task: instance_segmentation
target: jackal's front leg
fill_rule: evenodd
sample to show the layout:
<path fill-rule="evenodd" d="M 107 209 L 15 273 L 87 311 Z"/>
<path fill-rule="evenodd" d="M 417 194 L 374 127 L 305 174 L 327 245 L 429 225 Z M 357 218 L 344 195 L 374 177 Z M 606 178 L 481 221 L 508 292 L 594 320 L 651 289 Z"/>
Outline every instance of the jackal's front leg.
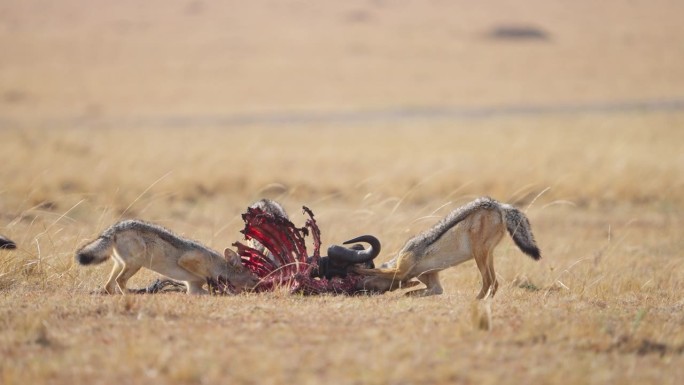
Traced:
<path fill-rule="evenodd" d="M 204 295 L 209 293 L 207 291 L 203 289 L 203 286 L 204 282 L 200 281 L 187 281 L 186 284 L 187 290 L 187 294 L 192 295 Z"/>
<path fill-rule="evenodd" d="M 354 270 L 354 271 L 360 275 L 367 276 L 373 276 L 388 279 L 393 279 L 401 282 L 404 278 L 405 274 L 401 274 L 403 273 L 397 269 L 391 268 L 366 269 L 362 268 L 359 268 Z"/>
<path fill-rule="evenodd" d="M 415 258 L 407 257 L 402 255 L 393 261 L 397 261 L 390 266 L 371 269 L 357 268 L 355 270 L 358 274 L 366 276 L 374 276 L 387 279 L 391 279 L 400 281 L 404 281 L 407 279 L 410 272 L 415 265 Z"/>
<path fill-rule="evenodd" d="M 435 272 L 425 273 L 418 276 L 417 279 L 426 285 L 426 288 L 422 289 L 414 290 L 405 294 L 408 296 L 426 296 L 439 295 L 443 293 L 443 288 L 439 279 L 439 271 L 433 271 Z"/>
<path fill-rule="evenodd" d="M 211 277 L 210 267 L 206 259 L 200 254 L 192 253 L 188 253 L 181 256 L 178 261 L 178 266 L 197 277 L 197 279 L 185 282 L 187 289 L 187 294 L 198 295 L 208 294 L 208 292 L 202 288 L 206 281 L 206 279 Z"/>

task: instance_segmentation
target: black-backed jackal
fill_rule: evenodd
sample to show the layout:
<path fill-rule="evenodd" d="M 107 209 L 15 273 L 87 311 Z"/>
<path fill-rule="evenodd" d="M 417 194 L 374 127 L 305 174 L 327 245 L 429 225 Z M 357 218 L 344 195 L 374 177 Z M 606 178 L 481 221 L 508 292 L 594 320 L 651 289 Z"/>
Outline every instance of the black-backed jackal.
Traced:
<path fill-rule="evenodd" d="M 386 291 L 415 285 L 410 280 L 414 278 L 425 284 L 426 288 L 412 291 L 406 294 L 423 296 L 441 294 L 443 290 L 439 278 L 439 271 L 454 266 L 474 258 L 483 280 L 482 288 L 476 298 L 481 299 L 488 295 L 492 296 L 496 293 L 498 286 L 493 263 L 493 251 L 507 230 L 521 251 L 538 261 L 541 255 L 534 239 L 528 219 L 522 212 L 510 205 L 500 203 L 488 197 L 482 197 L 456 209 L 430 229 L 410 239 L 393 259 L 376 269 L 357 269 L 358 274 L 368 276 L 362 280 L 360 289 L 375 291 Z"/>
<path fill-rule="evenodd" d="M 240 257 L 230 249 L 225 249 L 224 256 L 194 241 L 183 238 L 160 226 L 137 220 L 126 220 L 115 224 L 106 230 L 95 240 L 81 247 L 76 253 L 76 260 L 83 265 L 102 263 L 111 257 L 114 262 L 114 267 L 103 291 L 108 294 L 125 293 L 127 281 L 143 267 L 147 268 L 174 280 L 185 282 L 188 294 L 205 294 L 203 287 L 209 278 L 216 281 L 220 279 L 226 280 L 238 290 L 251 288 L 258 282 L 256 278 L 240 261 Z"/>

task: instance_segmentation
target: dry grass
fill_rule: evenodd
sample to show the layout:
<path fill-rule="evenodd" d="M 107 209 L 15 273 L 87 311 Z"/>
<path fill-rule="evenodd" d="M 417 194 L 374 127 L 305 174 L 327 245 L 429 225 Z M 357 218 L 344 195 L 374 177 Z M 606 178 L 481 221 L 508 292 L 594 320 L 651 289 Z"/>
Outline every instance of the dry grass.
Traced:
<path fill-rule="evenodd" d="M 449 128 L 346 130 L 275 129 L 178 131 L 78 130 L 0 132 L 0 141 L 10 144 L 1 155 L 3 167 L 2 232 L 18 241 L 21 250 L 3 253 L 0 265 L 0 347 L 4 361 L 0 365 L 3 383 L 73 382 L 254 383 L 487 383 L 535 381 L 573 383 L 672 383 L 682 376 L 684 342 L 681 294 L 684 270 L 681 254 L 683 162 L 677 148 L 681 142 L 680 115 L 652 115 L 639 117 L 528 119 L 456 124 Z M 73 249 L 119 218 L 138 217 L 155 221 L 219 249 L 239 239 L 240 212 L 260 195 L 281 199 L 297 222 L 302 203 L 316 212 L 327 245 L 368 231 L 379 236 L 385 245 L 385 260 L 410 236 L 477 194 L 487 194 L 526 206 L 545 259 L 534 264 L 505 239 L 497 252 L 497 272 L 503 288 L 491 302 L 472 304 L 481 281 L 472 262 L 444 273 L 445 296 L 413 300 L 396 293 L 371 298 L 300 298 L 279 293 L 221 298 L 191 298 L 181 295 L 106 297 L 88 294 L 105 281 L 109 266 L 85 269 L 73 264 Z M 144 286 L 155 276 L 147 271 L 133 278 L 132 285 Z"/>
<path fill-rule="evenodd" d="M 642 111 L 582 114 L 551 114 L 464 120 L 413 120 L 391 125 L 382 121 L 239 127 L 213 127 L 211 116 L 274 111 L 349 111 L 402 106 L 481 106 L 574 103 L 680 97 L 684 87 L 682 3 L 669 1 L 579 1 L 476 2 L 244 2 L 120 1 L 84 6 L 83 1 L 0 1 L 0 232 L 16 241 L 20 249 L 0 253 L 0 383 L 265 384 L 300 383 L 380 384 L 451 383 L 678 384 L 684 376 L 684 269 L 682 233 L 684 229 L 684 113 Z M 444 296 L 414 299 L 397 292 L 375 297 L 296 297 L 281 293 L 193 298 L 184 295 L 102 296 L 88 294 L 105 282 L 110 265 L 86 268 L 74 265 L 73 250 L 117 220 L 134 217 L 154 221 L 219 250 L 240 239 L 240 213 L 253 201 L 264 196 L 282 201 L 297 224 L 301 205 L 311 206 L 321 227 L 324 246 L 369 232 L 383 240 L 382 261 L 390 258 L 409 237 L 433 224 L 450 210 L 482 194 L 525 207 L 544 257 L 536 264 L 505 239 L 495 253 L 500 292 L 490 301 L 474 302 L 481 280 L 473 262 L 443 272 Z M 512 43 L 488 40 L 487 31 L 506 23 L 532 25 L 549 33 L 550 40 Z M 123 130 L 116 122 L 165 122 L 206 122 L 194 130 L 129 124 Z M 131 286 L 146 286 L 156 275 L 143 271 L 131 280 Z"/>

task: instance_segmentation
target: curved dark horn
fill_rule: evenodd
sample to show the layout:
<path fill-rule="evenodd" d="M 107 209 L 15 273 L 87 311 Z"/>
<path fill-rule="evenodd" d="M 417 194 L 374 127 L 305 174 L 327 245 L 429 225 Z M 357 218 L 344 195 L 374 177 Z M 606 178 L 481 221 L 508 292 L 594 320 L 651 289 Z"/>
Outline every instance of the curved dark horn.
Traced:
<path fill-rule="evenodd" d="M 371 247 L 367 249 L 356 250 L 357 247 L 350 248 L 334 245 L 328 248 L 328 256 L 333 259 L 353 264 L 365 263 L 372 260 L 379 255 L 381 248 L 380 241 L 375 237 L 368 235 L 364 235 L 345 242 L 343 244 L 348 244 L 361 242 L 368 243 Z"/>
<path fill-rule="evenodd" d="M 375 237 L 371 235 L 363 235 L 356 238 L 347 241 L 342 244 L 360 243 L 361 242 L 368 243 L 371 247 L 373 254 L 373 258 L 377 257 L 381 250 L 381 244 L 379 240 Z"/>

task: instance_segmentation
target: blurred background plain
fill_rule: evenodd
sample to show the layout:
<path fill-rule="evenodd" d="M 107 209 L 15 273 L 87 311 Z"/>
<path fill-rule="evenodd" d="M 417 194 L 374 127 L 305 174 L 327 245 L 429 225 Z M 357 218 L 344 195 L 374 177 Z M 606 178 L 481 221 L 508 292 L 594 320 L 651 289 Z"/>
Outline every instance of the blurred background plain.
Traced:
<path fill-rule="evenodd" d="M 419 111 L 429 119 L 433 110 L 526 107 L 601 106 L 637 102 L 674 102 L 680 109 L 684 95 L 684 3 L 675 0 L 605 1 L 396 1 L 382 0 L 360 1 L 255 1 L 161 0 L 141 1 L 28 0 L 24 1 L 0 1 L 0 127 L 100 125 L 117 126 L 218 126 L 302 119 L 321 124 L 338 120 L 381 120 L 399 110 Z"/>

